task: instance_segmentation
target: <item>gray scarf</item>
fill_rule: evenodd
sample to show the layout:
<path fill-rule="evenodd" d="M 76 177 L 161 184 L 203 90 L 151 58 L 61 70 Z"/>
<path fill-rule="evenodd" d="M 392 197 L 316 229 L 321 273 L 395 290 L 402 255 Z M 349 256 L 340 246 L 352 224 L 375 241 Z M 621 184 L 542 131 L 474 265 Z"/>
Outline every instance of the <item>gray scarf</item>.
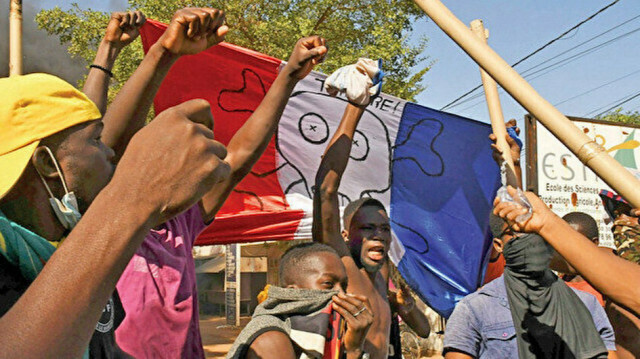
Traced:
<path fill-rule="evenodd" d="M 256 308 L 251 320 L 236 339 L 226 358 L 240 359 L 246 357 L 246 352 L 253 341 L 260 335 L 268 331 L 279 331 L 288 335 L 303 358 L 322 358 L 324 349 L 327 332 L 330 322 L 331 302 L 333 297 L 338 291 L 284 288 L 271 286 L 268 291 L 268 298 Z"/>
<path fill-rule="evenodd" d="M 520 234 L 520 237 L 513 239 L 504 245 L 504 255 L 506 262 L 504 277 L 509 304 L 517 335 L 519 357 L 522 359 L 533 358 L 607 358 L 607 350 L 596 328 L 591 314 L 576 294 L 548 268 L 552 253 L 550 248 L 543 238 L 536 234 Z"/>

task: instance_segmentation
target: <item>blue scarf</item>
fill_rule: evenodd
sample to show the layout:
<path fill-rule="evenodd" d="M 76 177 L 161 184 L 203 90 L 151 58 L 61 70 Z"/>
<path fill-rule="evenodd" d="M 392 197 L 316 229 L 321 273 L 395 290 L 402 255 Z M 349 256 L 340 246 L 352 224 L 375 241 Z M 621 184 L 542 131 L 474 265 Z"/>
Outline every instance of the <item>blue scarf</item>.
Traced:
<path fill-rule="evenodd" d="M 13 265 L 18 267 L 22 275 L 31 282 L 35 279 L 56 249 L 52 244 L 40 236 L 16 223 L 8 219 L 0 210 L 0 253 Z"/>

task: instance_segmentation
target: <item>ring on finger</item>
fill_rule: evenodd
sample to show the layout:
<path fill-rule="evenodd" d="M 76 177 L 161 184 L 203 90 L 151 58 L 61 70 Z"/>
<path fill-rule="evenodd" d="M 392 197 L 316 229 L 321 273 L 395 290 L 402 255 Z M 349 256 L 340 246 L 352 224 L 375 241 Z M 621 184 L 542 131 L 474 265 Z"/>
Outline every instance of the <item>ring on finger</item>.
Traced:
<path fill-rule="evenodd" d="M 362 308 L 358 310 L 354 315 L 353 313 L 353 317 L 357 317 L 359 315 L 367 309 L 366 306 L 363 306 Z"/>

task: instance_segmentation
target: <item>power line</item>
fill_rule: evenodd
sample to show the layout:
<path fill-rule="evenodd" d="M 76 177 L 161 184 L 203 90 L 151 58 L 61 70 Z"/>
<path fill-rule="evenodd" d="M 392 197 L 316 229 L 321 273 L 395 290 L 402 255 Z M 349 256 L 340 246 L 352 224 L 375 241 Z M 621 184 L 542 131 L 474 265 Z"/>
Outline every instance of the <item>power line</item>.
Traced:
<path fill-rule="evenodd" d="M 554 58 L 548 59 L 521 73 L 524 79 L 531 81 L 536 79 L 560 68 L 576 60 L 599 50 L 630 35 L 640 31 L 640 27 L 639 27 L 632 30 L 584 50 L 578 53 L 557 61 L 545 67 L 530 73 L 526 74 L 526 72 L 543 64 L 548 62 Z M 621 25 L 619 25 L 612 28 L 561 53 L 564 54 L 567 52 L 583 45 Z M 483 93 L 478 93 L 450 107 L 456 107 L 479 98 L 483 96 Z M 482 103 L 484 99 L 462 109 L 462 111 L 472 108 Z M 640 14 L 631 19 L 624 22 L 623 24 L 627 23 L 632 20 L 640 17 Z M 537 74 L 539 76 L 531 77 Z"/>
<path fill-rule="evenodd" d="M 621 80 L 629 77 L 635 74 L 640 73 L 640 69 L 637 70 L 620 77 L 603 84 L 588 90 L 579 94 L 566 99 L 556 103 L 552 106 L 557 106 L 570 101 L 574 99 L 590 93 L 594 91 L 614 83 Z"/>
<path fill-rule="evenodd" d="M 615 109 L 632 100 L 638 97 L 640 97 L 640 92 L 637 93 L 631 97 L 618 103 L 613 106 L 612 106 L 606 110 L 601 112 L 594 117 L 598 117 L 610 111 Z"/>
<path fill-rule="evenodd" d="M 563 59 L 559 60 L 552 64 L 531 73 L 526 73 L 555 59 L 559 56 L 571 51 L 611 31 L 640 17 L 640 14 L 632 18 L 621 23 L 607 30 L 560 53 L 551 58 L 545 60 L 522 72 L 521 75 L 525 79 L 530 79 L 530 81 L 538 78 L 558 69 L 559 68 L 582 57 L 590 54 L 625 37 L 637 32 L 640 31 L 640 27 L 587 49 Z M 469 97 L 469 98 L 449 107 L 455 107 L 474 100 L 483 96 L 483 92 Z M 462 111 L 469 109 L 483 102 L 481 101 L 462 109 Z M 542 73 L 534 78 L 530 77 L 539 73 Z M 542 72 L 548 69 L 548 71 Z"/>
<path fill-rule="evenodd" d="M 620 101 L 625 101 L 629 98 L 635 95 L 633 93 L 624 96 L 620 98 L 608 103 L 593 110 L 589 112 L 582 116 L 586 118 L 595 113 L 597 113 L 603 109 L 608 107 L 615 103 L 622 102 Z"/>
<path fill-rule="evenodd" d="M 566 50 L 561 52 L 546 60 L 541 62 L 538 64 L 522 72 L 521 75 L 525 75 L 528 72 L 552 60 L 573 50 L 594 40 L 632 21 L 640 17 L 640 15 L 637 15 L 600 33 Z"/>
<path fill-rule="evenodd" d="M 556 69 L 584 56 L 601 49 L 606 46 L 611 44 L 628 36 L 639 31 L 640 31 L 640 27 L 637 28 L 606 41 L 602 43 L 591 47 L 578 53 L 561 60 L 555 62 L 547 66 L 530 73 L 526 74 L 525 78 L 528 78 L 543 71 L 556 66 L 558 66 L 553 69 Z"/>
<path fill-rule="evenodd" d="M 557 37 L 553 39 L 524 57 L 510 66 L 514 67 L 525 61 L 560 39 L 572 31 L 578 28 L 595 17 L 609 8 L 619 2 L 619 0 L 615 0 L 606 6 L 602 8 L 595 13 L 590 16 L 577 24 Z M 482 85 L 482 83 L 439 109 L 443 110 L 449 107 L 461 99 L 480 88 Z"/>

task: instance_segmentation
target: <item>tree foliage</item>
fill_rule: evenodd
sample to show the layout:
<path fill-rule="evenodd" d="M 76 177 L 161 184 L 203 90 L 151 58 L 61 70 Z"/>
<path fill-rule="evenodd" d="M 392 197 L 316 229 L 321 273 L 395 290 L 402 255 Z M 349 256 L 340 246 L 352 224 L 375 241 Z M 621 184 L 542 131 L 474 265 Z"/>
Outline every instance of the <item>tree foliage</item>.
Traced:
<path fill-rule="evenodd" d="M 414 42 L 409 40 L 415 21 L 426 16 L 413 2 L 404 0 L 363 0 L 357 1 L 335 0 L 197 0 L 129 0 L 129 8 L 140 10 L 149 18 L 168 23 L 175 11 L 186 6 L 219 8 L 225 10 L 230 31 L 226 41 L 285 60 L 299 37 L 318 34 L 326 38 L 330 49 L 330 56 L 316 69 L 329 74 L 339 67 L 355 62 L 359 57 L 381 58 L 386 76 L 383 91 L 411 101 L 425 88 L 421 83 L 431 64 L 423 53 L 427 45 L 427 38 L 423 37 Z M 72 56 L 79 57 L 90 63 L 93 59 L 110 14 L 81 8 L 74 3 L 69 10 L 63 10 L 58 7 L 40 12 L 36 18 L 38 25 L 49 33 L 59 36 L 61 43 L 69 45 L 69 51 Z M 140 41 L 136 41 L 122 52 L 113 71 L 116 80 L 112 86 L 112 92 L 117 91 L 140 63 L 143 53 Z"/>
<path fill-rule="evenodd" d="M 598 117 L 595 119 L 601 120 L 619 123 L 626 124 L 640 125 L 640 112 L 636 111 L 626 111 L 625 113 L 621 107 Z"/>

